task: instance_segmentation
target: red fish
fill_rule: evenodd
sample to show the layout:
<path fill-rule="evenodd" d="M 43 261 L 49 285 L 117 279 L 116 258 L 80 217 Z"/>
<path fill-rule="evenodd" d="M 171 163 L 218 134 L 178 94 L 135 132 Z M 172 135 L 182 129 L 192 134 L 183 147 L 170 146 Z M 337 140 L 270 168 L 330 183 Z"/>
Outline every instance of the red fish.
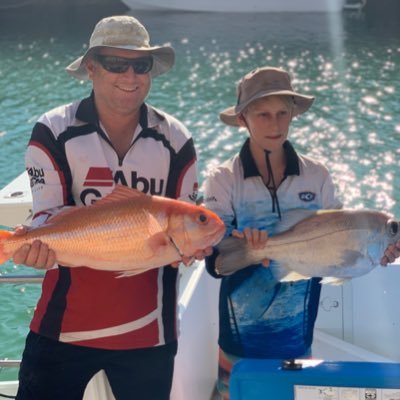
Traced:
<path fill-rule="evenodd" d="M 67 209 L 52 217 L 42 226 L 30 229 L 25 235 L 15 235 L 14 232 L 0 231 L 0 263 L 3 263 L 12 257 L 16 250 L 26 243 L 30 244 L 37 239 L 48 245 L 56 254 L 57 262 L 61 265 L 72 267 L 85 266 L 97 269 L 124 272 L 124 275 L 132 275 L 163 266 L 181 260 L 183 256 L 191 257 L 198 251 L 217 244 L 224 235 L 225 227 L 221 219 L 215 214 L 204 207 L 163 197 L 146 195 L 134 189 L 117 185 L 112 193 L 90 206 Z"/>

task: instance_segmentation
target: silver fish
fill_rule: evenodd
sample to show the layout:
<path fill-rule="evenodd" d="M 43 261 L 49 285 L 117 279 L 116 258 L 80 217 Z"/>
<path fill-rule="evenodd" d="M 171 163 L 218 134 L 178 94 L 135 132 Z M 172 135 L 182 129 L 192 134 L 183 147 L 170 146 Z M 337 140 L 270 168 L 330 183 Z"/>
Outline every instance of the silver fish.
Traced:
<path fill-rule="evenodd" d="M 388 245 L 394 243 L 400 239 L 399 221 L 385 213 L 372 210 L 343 210 L 321 210 L 317 211 L 301 210 L 295 210 L 289 211 L 278 228 L 279 233 L 269 238 L 264 248 L 255 250 L 249 248 L 245 240 L 233 237 L 224 238 L 218 246 L 219 255 L 216 261 L 216 270 L 222 275 L 229 275 L 252 264 L 257 264 L 266 258 L 276 261 L 279 266 L 272 271 L 277 280 L 282 282 L 293 281 L 315 277 L 323 277 L 322 283 L 341 284 L 346 280 L 366 274 L 379 265 L 384 252 Z"/>

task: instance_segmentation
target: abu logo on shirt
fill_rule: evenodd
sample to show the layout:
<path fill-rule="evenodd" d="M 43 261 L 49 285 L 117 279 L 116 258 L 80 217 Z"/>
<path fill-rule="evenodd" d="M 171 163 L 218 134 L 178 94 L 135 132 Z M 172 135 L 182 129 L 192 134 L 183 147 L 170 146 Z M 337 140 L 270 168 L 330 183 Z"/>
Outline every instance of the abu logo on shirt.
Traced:
<path fill-rule="evenodd" d="M 39 168 L 31 167 L 32 168 L 27 168 L 27 172 L 29 176 L 30 180 L 30 184 L 31 188 L 38 184 L 45 184 L 44 173 L 44 172 L 43 168 Z"/>
<path fill-rule="evenodd" d="M 310 202 L 312 201 L 316 198 L 316 194 L 312 192 L 307 191 L 305 192 L 300 192 L 298 195 L 300 200 L 306 202 Z"/>
<path fill-rule="evenodd" d="M 107 167 L 90 167 L 85 179 L 83 186 L 98 187 L 108 187 L 113 186 L 114 182 L 111 169 Z"/>
<path fill-rule="evenodd" d="M 100 192 L 96 187 L 110 187 L 114 185 L 114 183 L 134 188 L 144 193 L 149 193 L 152 195 L 162 195 L 165 183 L 165 179 L 150 178 L 150 179 L 138 175 L 137 171 L 132 171 L 130 174 L 130 183 L 128 180 L 123 172 L 124 171 L 116 171 L 113 176 L 111 169 L 107 167 L 91 167 L 86 176 L 83 186 L 88 187 L 88 189 L 82 190 L 80 198 L 83 204 L 88 204 L 92 203 L 102 196 Z"/>

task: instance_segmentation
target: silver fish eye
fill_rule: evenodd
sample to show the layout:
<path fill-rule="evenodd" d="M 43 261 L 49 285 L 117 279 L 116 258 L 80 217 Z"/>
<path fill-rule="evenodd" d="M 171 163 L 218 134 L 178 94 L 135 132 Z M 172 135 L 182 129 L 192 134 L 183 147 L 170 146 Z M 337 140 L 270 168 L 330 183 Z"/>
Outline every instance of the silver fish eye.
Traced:
<path fill-rule="evenodd" d="M 396 236 L 398 234 L 399 230 L 399 222 L 394 220 L 389 220 L 388 223 L 388 231 L 389 235 L 394 236 Z"/>

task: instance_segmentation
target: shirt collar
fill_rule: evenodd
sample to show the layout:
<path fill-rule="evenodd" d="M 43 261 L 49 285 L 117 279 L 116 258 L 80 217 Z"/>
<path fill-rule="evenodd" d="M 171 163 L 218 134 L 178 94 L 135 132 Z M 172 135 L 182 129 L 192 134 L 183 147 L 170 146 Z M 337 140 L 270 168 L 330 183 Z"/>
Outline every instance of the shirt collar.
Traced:
<path fill-rule="evenodd" d="M 76 114 L 76 118 L 80 120 L 81 121 L 98 126 L 99 124 L 99 120 L 97 112 L 94 101 L 94 92 L 92 91 L 90 96 L 82 100 L 79 105 Z"/>
<path fill-rule="evenodd" d="M 241 149 L 239 154 L 243 168 L 244 172 L 244 179 L 251 177 L 260 176 L 260 174 L 250 150 L 250 139 L 248 138 L 243 145 Z M 285 177 L 292 175 L 300 175 L 299 160 L 298 155 L 289 141 L 285 141 L 283 145 L 286 157 L 287 163 L 285 171 Z"/>

